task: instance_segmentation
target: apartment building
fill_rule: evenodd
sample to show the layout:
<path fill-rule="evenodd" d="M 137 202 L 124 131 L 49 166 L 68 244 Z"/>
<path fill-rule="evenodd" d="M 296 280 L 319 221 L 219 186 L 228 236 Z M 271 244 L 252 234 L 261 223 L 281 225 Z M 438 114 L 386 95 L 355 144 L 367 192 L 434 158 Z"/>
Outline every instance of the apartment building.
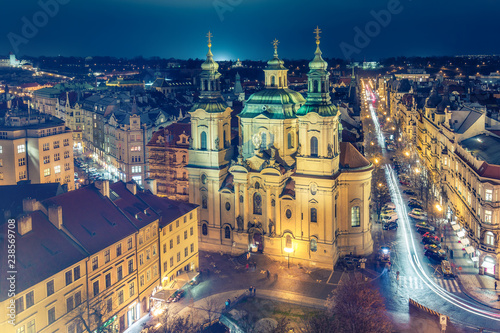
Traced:
<path fill-rule="evenodd" d="M 149 312 L 152 306 L 151 296 L 160 288 L 160 263 L 168 259 L 160 251 L 160 227 L 174 223 L 180 217 L 186 216 L 185 222 L 181 219 L 179 227 L 164 235 L 169 239 L 192 228 L 175 248 L 186 248 L 171 270 L 179 276 L 175 281 L 180 282 L 186 274 L 181 273 L 198 269 L 197 235 L 196 231 L 197 221 L 196 206 L 177 202 L 155 196 L 154 181 L 150 182 L 151 188 L 143 192 L 134 182 L 127 183 L 119 182 L 110 185 L 108 181 L 101 181 L 89 186 L 42 200 L 27 198 L 23 201 L 22 213 L 10 215 L 18 221 L 16 239 L 18 265 L 17 270 L 16 295 L 8 298 L 8 294 L 2 293 L 0 301 L 0 331 L 8 333 L 41 332 L 52 332 L 57 331 L 73 333 L 95 330 L 99 327 L 111 326 L 114 330 L 121 332 Z M 5 235 L 9 229 L 8 215 L 4 209 L 0 227 Z M 9 290 L 8 272 L 4 270 L 1 274 L 1 290 Z M 7 253 L 7 238 L 0 239 L 0 247 Z M 9 320 L 11 302 L 16 320 L 13 325 Z"/>
<path fill-rule="evenodd" d="M 0 126 L 0 185 L 13 185 L 20 181 L 28 180 L 34 183 L 49 183 L 56 182 L 66 186 L 69 191 L 74 189 L 73 139 L 71 130 L 67 128 L 62 120 L 51 116 L 34 112 L 17 110 L 10 110 L 6 115 L 4 122 Z"/>
<path fill-rule="evenodd" d="M 453 228 L 461 238 L 466 252 L 476 264 L 479 273 L 491 275 L 499 280 L 500 246 L 500 164 L 500 122 L 490 117 L 485 107 L 476 103 L 468 103 L 463 100 L 458 92 L 445 87 L 441 95 L 435 86 L 425 99 L 413 93 L 404 98 L 394 106 L 395 116 L 401 118 L 405 128 L 406 135 L 414 135 L 414 142 L 418 155 L 433 186 L 432 191 L 439 202 L 445 207 L 444 216 L 454 223 Z"/>

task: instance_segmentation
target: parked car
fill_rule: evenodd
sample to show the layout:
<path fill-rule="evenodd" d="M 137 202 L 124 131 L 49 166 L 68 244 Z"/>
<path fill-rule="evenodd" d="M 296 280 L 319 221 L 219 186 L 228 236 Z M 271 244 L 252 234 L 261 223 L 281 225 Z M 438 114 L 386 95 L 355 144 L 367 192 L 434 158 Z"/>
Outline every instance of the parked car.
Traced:
<path fill-rule="evenodd" d="M 441 263 L 441 269 L 444 277 L 454 277 L 453 271 L 452 270 L 450 262 L 447 260 L 442 260 Z"/>
<path fill-rule="evenodd" d="M 424 245 L 428 245 L 433 244 L 440 247 L 441 243 L 437 240 L 433 238 L 424 237 L 422 240 L 422 242 Z"/>
<path fill-rule="evenodd" d="M 444 250 L 440 249 L 436 251 L 436 250 L 427 249 L 425 253 L 425 256 L 432 260 L 436 261 L 440 263 L 442 261 L 447 259 L 446 254 L 446 253 Z"/>
<path fill-rule="evenodd" d="M 406 189 L 402 191 L 404 192 L 403 193 L 414 196 L 417 194 L 414 190 L 410 189 Z"/>
<path fill-rule="evenodd" d="M 436 251 L 440 249 L 441 249 L 441 244 L 428 244 L 424 245 L 424 254 L 425 252 L 425 251 L 429 249 L 432 250 L 436 250 Z"/>
<path fill-rule="evenodd" d="M 421 226 L 417 226 L 417 232 L 420 232 L 418 233 L 423 234 L 430 231 L 434 231 L 434 227 L 427 225 L 419 225 Z"/>
<path fill-rule="evenodd" d="M 427 237 L 428 238 L 433 238 L 438 240 L 439 239 L 438 236 L 436 236 L 434 232 L 427 232 L 423 234 L 422 237 L 423 238 Z"/>
<path fill-rule="evenodd" d="M 416 208 L 423 209 L 423 205 L 417 201 L 410 201 L 409 203 L 408 201 L 408 206 L 413 209 L 414 208 Z"/>
<path fill-rule="evenodd" d="M 398 216 L 396 212 L 395 214 L 388 216 L 382 218 L 382 221 L 384 224 L 392 222 L 396 222 L 398 220 Z"/>
<path fill-rule="evenodd" d="M 393 203 L 391 202 L 386 203 L 383 207 L 383 209 L 396 209 L 396 205 Z"/>
<path fill-rule="evenodd" d="M 383 227 L 384 230 L 391 230 L 396 229 L 397 231 L 398 225 L 397 220 L 395 221 L 389 222 L 384 224 Z"/>
<path fill-rule="evenodd" d="M 396 215 L 397 215 L 397 212 L 393 210 L 387 210 L 381 213 L 381 217 L 382 219 L 386 219 L 391 216 Z"/>

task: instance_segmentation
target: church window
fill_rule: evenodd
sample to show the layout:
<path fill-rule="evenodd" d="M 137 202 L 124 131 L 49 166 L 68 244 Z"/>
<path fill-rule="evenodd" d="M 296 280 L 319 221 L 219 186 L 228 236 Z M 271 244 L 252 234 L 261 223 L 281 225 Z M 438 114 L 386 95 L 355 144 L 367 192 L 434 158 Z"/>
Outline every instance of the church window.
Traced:
<path fill-rule="evenodd" d="M 201 138 L 200 137 L 201 143 L 201 150 L 206 150 L 207 148 L 207 136 L 205 131 L 202 131 L 200 136 Z"/>
<path fill-rule="evenodd" d="M 288 139 L 288 149 L 294 148 L 293 147 L 292 134 L 290 133 L 289 132 L 287 137 Z"/>
<path fill-rule="evenodd" d="M 271 76 L 271 87 L 275 87 L 276 85 L 276 78 L 273 74 L 273 76 Z"/>
<path fill-rule="evenodd" d="M 207 202 L 208 200 L 206 195 L 203 195 L 202 198 L 202 207 L 203 209 L 207 209 Z"/>
<path fill-rule="evenodd" d="M 314 88 L 314 92 L 319 92 L 319 82 L 316 80 L 314 80 L 313 83 Z"/>
<path fill-rule="evenodd" d="M 184 180 L 187 179 L 187 175 L 186 172 L 183 172 L 183 176 L 182 176 Z"/>
<path fill-rule="evenodd" d="M 262 201 L 261 197 L 259 193 L 255 193 L 253 197 L 253 203 L 254 207 L 253 212 L 254 214 L 261 215 L 262 213 Z"/>
<path fill-rule="evenodd" d="M 202 83 L 203 81 L 203 85 L 202 89 L 203 91 L 207 91 L 208 90 L 207 87 L 207 80 L 203 80 Z"/>
<path fill-rule="evenodd" d="M 317 157 L 318 155 L 318 140 L 317 138 L 313 136 L 310 141 L 310 155 L 313 157 Z"/>
<path fill-rule="evenodd" d="M 225 239 L 230 239 L 231 237 L 231 233 L 230 228 L 231 227 L 227 226 L 225 228 Z"/>
<path fill-rule="evenodd" d="M 275 203 L 276 205 L 275 200 L 276 199 L 272 199 L 271 202 L 271 206 L 274 207 L 275 207 Z"/>
<path fill-rule="evenodd" d="M 182 158 L 182 162 L 185 163 L 186 163 L 186 155 L 183 155 Z"/>
<path fill-rule="evenodd" d="M 287 219 L 290 219 L 292 215 L 292 213 L 290 209 L 287 209 L 285 213 Z"/>
<path fill-rule="evenodd" d="M 257 182 L 255 184 L 255 189 L 258 189 L 256 190 L 260 189 L 260 184 L 261 183 Z"/>
<path fill-rule="evenodd" d="M 243 195 L 240 195 L 239 199 L 240 203 L 243 203 L 244 199 Z"/>
<path fill-rule="evenodd" d="M 317 250 L 317 242 L 316 238 L 312 238 L 310 242 L 310 248 L 311 252 L 316 252 Z"/>
<path fill-rule="evenodd" d="M 310 221 L 313 222 L 317 222 L 317 209 L 315 208 L 311 208 L 310 213 Z"/>
<path fill-rule="evenodd" d="M 266 133 L 262 133 L 262 140 L 261 147 L 263 147 L 263 149 L 267 149 L 267 137 Z"/>
<path fill-rule="evenodd" d="M 228 212 L 231 208 L 231 206 L 229 202 L 226 202 L 225 204 L 225 208 Z"/>
<path fill-rule="evenodd" d="M 202 224 L 202 235 L 206 236 L 207 234 L 208 236 L 208 229 L 207 224 Z"/>
<path fill-rule="evenodd" d="M 282 77 L 279 77 L 279 87 L 283 87 L 282 81 Z"/>
<path fill-rule="evenodd" d="M 358 206 L 353 206 L 351 209 L 351 226 L 354 227 L 359 227 L 360 225 L 360 207 Z"/>
<path fill-rule="evenodd" d="M 286 248 L 291 249 L 292 247 L 292 237 L 289 235 L 286 236 L 286 241 L 285 246 Z"/>

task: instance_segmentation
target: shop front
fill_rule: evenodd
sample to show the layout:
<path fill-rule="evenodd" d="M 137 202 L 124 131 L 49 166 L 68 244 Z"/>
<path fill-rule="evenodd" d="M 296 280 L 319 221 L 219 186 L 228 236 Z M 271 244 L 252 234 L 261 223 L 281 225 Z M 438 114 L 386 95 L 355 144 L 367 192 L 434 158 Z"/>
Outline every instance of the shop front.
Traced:
<path fill-rule="evenodd" d="M 494 278 L 495 274 L 495 259 L 492 257 L 488 255 L 486 255 L 483 260 L 480 267 L 480 275 L 481 273 L 481 272 L 486 275 L 493 276 Z"/>

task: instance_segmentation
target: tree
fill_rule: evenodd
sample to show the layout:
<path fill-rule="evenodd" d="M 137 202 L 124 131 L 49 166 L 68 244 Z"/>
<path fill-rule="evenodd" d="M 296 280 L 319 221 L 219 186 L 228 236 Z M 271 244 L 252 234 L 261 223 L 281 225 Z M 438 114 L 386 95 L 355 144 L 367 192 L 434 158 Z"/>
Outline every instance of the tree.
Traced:
<path fill-rule="evenodd" d="M 215 319 L 216 315 L 216 314 L 220 312 L 220 305 L 218 301 L 213 297 L 208 297 L 200 307 L 200 309 L 206 312 L 208 318 L 208 322 L 210 323 Z"/>
<path fill-rule="evenodd" d="M 193 333 L 199 331 L 197 326 L 193 323 L 191 319 L 191 315 L 187 315 L 186 317 L 182 317 L 169 313 L 169 309 L 167 308 L 161 315 L 159 319 L 160 326 L 156 327 L 156 323 L 151 325 L 148 329 L 153 331 L 151 332 L 158 333 Z"/>
<path fill-rule="evenodd" d="M 335 332 L 350 333 L 367 332 L 376 333 L 391 332 L 391 324 L 387 316 L 383 299 L 378 290 L 368 283 L 361 282 L 361 279 L 353 278 L 340 283 L 327 300 L 327 308 L 326 313 L 335 318 Z"/>
<path fill-rule="evenodd" d="M 303 318 L 301 327 L 299 332 L 306 333 L 333 333 L 337 332 L 336 325 L 334 317 L 330 312 L 324 311 L 318 311 L 320 312 L 310 313 Z"/>
<path fill-rule="evenodd" d="M 112 307 L 114 301 L 111 297 L 105 300 L 100 296 L 91 300 L 87 300 L 76 309 L 73 321 L 75 325 L 83 326 L 86 332 L 107 333 L 113 333 L 118 332 L 114 324 L 107 322 L 113 312 Z M 111 299 L 111 309 L 108 308 L 110 299 Z"/>

